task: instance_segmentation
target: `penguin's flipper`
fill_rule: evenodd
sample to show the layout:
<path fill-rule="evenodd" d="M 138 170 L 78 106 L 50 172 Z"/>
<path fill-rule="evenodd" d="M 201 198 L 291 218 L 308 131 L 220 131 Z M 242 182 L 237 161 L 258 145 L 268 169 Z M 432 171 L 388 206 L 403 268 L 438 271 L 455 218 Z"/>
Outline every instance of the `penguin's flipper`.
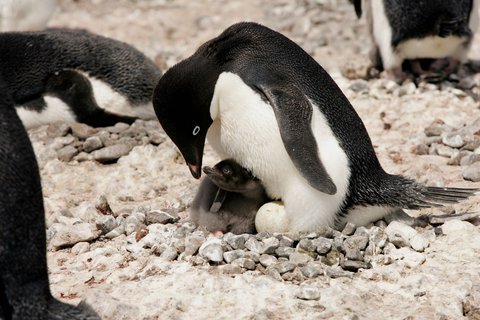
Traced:
<path fill-rule="evenodd" d="M 228 192 L 220 188 L 219 187 L 213 202 L 210 208 L 210 212 L 215 213 L 217 213 L 220 209 L 222 206 Z"/>
<path fill-rule="evenodd" d="M 279 84 L 271 85 L 256 85 L 257 89 L 264 95 L 271 105 L 274 111 L 280 130 L 281 137 L 286 150 L 295 166 L 312 187 L 327 194 L 332 195 L 336 193 L 337 189 L 334 183 L 325 168 L 318 155 L 318 147 L 314 136 L 311 127 L 313 108 L 307 97 L 295 86 Z"/>

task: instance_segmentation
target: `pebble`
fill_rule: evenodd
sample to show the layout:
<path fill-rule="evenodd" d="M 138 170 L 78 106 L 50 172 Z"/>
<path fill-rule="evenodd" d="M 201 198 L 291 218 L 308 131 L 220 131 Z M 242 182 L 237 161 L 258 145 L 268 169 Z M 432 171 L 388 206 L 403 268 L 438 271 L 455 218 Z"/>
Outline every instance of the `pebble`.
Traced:
<path fill-rule="evenodd" d="M 260 255 L 259 260 L 260 264 L 265 267 L 268 267 L 278 262 L 278 259 L 274 256 L 265 254 L 261 254 L 263 255 Z"/>
<path fill-rule="evenodd" d="M 328 253 L 331 250 L 332 246 L 332 240 L 327 238 L 319 237 L 319 238 L 312 240 L 313 244 L 316 246 L 316 250 L 315 251 L 319 254 L 324 255 Z"/>
<path fill-rule="evenodd" d="M 303 239 L 301 240 L 300 240 L 297 246 L 297 249 L 300 249 L 309 252 L 315 252 L 317 248 L 317 247 L 313 240 L 307 239 Z"/>
<path fill-rule="evenodd" d="M 215 262 L 219 262 L 223 261 L 223 254 L 222 241 L 216 237 L 212 237 L 208 239 L 200 246 L 199 251 L 199 255 L 209 261 Z"/>
<path fill-rule="evenodd" d="M 200 232 L 196 231 L 186 237 L 185 240 L 185 253 L 187 256 L 191 256 L 195 254 L 198 250 L 200 247 L 206 240 L 205 236 Z"/>
<path fill-rule="evenodd" d="M 108 233 L 117 227 L 117 223 L 114 217 L 110 215 L 103 215 L 97 217 L 95 222 L 98 229 L 102 231 L 102 234 L 106 234 Z"/>
<path fill-rule="evenodd" d="M 418 233 L 412 237 L 409 242 L 411 246 L 415 251 L 419 252 L 423 252 L 429 245 L 429 241 L 421 234 L 418 234 Z"/>
<path fill-rule="evenodd" d="M 50 243 L 54 250 L 60 249 L 64 247 L 71 246 L 79 242 L 86 242 L 91 241 L 99 237 L 102 232 L 98 230 L 92 225 L 87 223 L 81 222 L 72 224 L 59 226 L 59 227 L 53 237 L 51 238 Z M 52 227 L 56 226 L 54 224 Z"/>
<path fill-rule="evenodd" d="M 248 235 L 236 235 L 232 233 L 228 233 L 224 235 L 224 240 L 234 249 L 244 249 L 245 247 L 245 243 L 248 238 Z"/>
<path fill-rule="evenodd" d="M 71 123 L 70 126 L 72 133 L 72 135 L 80 139 L 84 140 L 91 136 L 93 136 L 97 131 L 97 129 L 91 127 L 85 124 L 81 123 Z"/>
<path fill-rule="evenodd" d="M 294 270 L 296 266 L 295 264 L 289 261 L 279 261 L 279 262 L 272 264 L 266 269 L 273 268 L 279 272 L 281 274 Z"/>
<path fill-rule="evenodd" d="M 92 154 L 93 159 L 99 162 L 103 163 L 112 162 L 117 160 L 121 157 L 126 155 L 131 151 L 132 147 L 131 145 L 123 144 L 117 144 L 109 146 L 108 146 L 98 150 L 93 151 Z"/>
<path fill-rule="evenodd" d="M 352 223 L 351 222 L 347 222 L 345 226 L 342 231 L 343 234 L 349 236 L 353 234 L 354 234 L 355 230 L 356 230 L 356 226 Z"/>
<path fill-rule="evenodd" d="M 234 259 L 231 263 L 234 265 L 237 265 L 245 269 L 250 270 L 255 270 L 256 266 L 255 261 L 251 259 L 247 258 L 239 258 L 235 260 Z"/>
<path fill-rule="evenodd" d="M 280 243 L 278 239 L 274 237 L 270 237 L 262 240 L 262 244 L 260 254 L 270 254 L 274 253 L 277 248 L 278 248 Z"/>
<path fill-rule="evenodd" d="M 327 277 L 334 278 L 340 278 L 342 277 L 351 278 L 353 277 L 353 273 L 348 271 L 346 271 L 338 267 L 327 267 L 325 270 L 325 274 Z"/>
<path fill-rule="evenodd" d="M 313 258 L 309 255 L 299 252 L 292 252 L 289 257 L 289 261 L 295 264 L 296 265 L 304 265 L 313 260 Z"/>
<path fill-rule="evenodd" d="M 349 87 L 349 89 L 355 92 L 361 92 L 363 91 L 368 92 L 369 88 L 369 85 L 367 81 L 362 79 L 357 79 L 352 81 Z"/>
<path fill-rule="evenodd" d="M 92 137 L 88 137 L 83 144 L 83 150 L 88 153 L 101 148 L 102 146 L 103 148 L 103 143 L 99 136 L 93 136 Z"/>
<path fill-rule="evenodd" d="M 476 162 L 470 165 L 465 169 L 464 170 L 462 174 L 464 179 L 470 181 L 475 182 L 479 182 L 480 180 L 480 162 Z"/>
<path fill-rule="evenodd" d="M 279 257 L 284 257 L 288 258 L 294 251 L 295 253 L 295 249 L 290 247 L 280 247 L 276 249 L 275 254 Z"/>
<path fill-rule="evenodd" d="M 324 274 L 324 267 L 321 265 L 317 263 L 309 263 L 306 265 L 301 267 L 300 270 L 305 277 L 309 278 L 313 278 Z"/>
<path fill-rule="evenodd" d="M 230 263 L 235 260 L 237 259 L 244 258 L 245 256 L 245 252 L 242 250 L 241 250 L 237 249 L 239 250 L 228 251 L 223 253 L 223 260 L 224 258 L 225 262 Z"/>
<path fill-rule="evenodd" d="M 306 285 L 301 285 L 303 286 L 299 286 L 299 287 L 295 293 L 295 297 L 304 300 L 319 300 L 321 296 L 319 288 L 314 286 Z"/>
<path fill-rule="evenodd" d="M 263 254 L 263 246 L 262 242 L 258 241 L 255 237 L 250 237 L 245 243 L 245 248 L 253 252 L 259 253 L 262 252 Z"/>
<path fill-rule="evenodd" d="M 363 259 L 363 253 L 360 251 L 365 250 L 365 249 L 368 243 L 369 239 L 367 236 L 352 236 L 348 238 L 344 241 L 345 258 L 352 260 L 356 260 L 358 261 Z"/>
<path fill-rule="evenodd" d="M 179 220 L 179 216 L 173 216 L 172 214 L 159 210 L 152 210 L 154 211 L 149 211 L 146 215 L 146 216 L 145 220 L 147 224 L 152 224 L 156 223 L 163 224 L 173 223 Z"/>
<path fill-rule="evenodd" d="M 90 244 L 87 242 L 78 242 L 72 247 L 71 252 L 71 253 L 75 255 L 79 255 L 83 253 L 88 252 L 90 248 Z"/>
<path fill-rule="evenodd" d="M 66 162 L 71 161 L 75 155 L 77 155 L 79 152 L 74 146 L 68 145 L 58 150 L 57 151 L 57 155 L 58 159 Z"/>
<path fill-rule="evenodd" d="M 454 233 L 471 231 L 475 229 L 474 225 L 468 222 L 459 220 L 450 220 L 448 221 L 447 221 L 440 227 L 444 235 L 448 235 Z"/>
<path fill-rule="evenodd" d="M 465 142 L 461 135 L 457 134 L 447 134 L 443 136 L 442 141 L 445 145 L 454 148 L 461 148 L 465 143 Z"/>
<path fill-rule="evenodd" d="M 469 166 L 475 163 L 480 162 L 480 155 L 476 154 L 468 153 L 470 154 L 464 155 L 462 158 L 461 157 L 459 162 L 461 166 Z"/>
<path fill-rule="evenodd" d="M 386 235 L 388 236 L 388 240 L 393 244 L 398 247 L 405 247 L 410 246 L 409 240 L 414 237 L 418 233 L 413 228 L 407 225 L 396 221 L 394 221 L 389 224 L 385 230 Z"/>
<path fill-rule="evenodd" d="M 221 271 L 222 269 L 223 274 L 229 275 L 242 274 L 243 272 L 243 271 L 242 267 L 238 265 L 228 264 L 227 265 L 221 266 Z"/>
<path fill-rule="evenodd" d="M 371 264 L 368 263 L 364 261 L 352 260 L 345 259 L 341 261 L 340 265 L 344 270 L 349 271 L 357 272 L 360 269 L 369 269 L 372 267 Z"/>

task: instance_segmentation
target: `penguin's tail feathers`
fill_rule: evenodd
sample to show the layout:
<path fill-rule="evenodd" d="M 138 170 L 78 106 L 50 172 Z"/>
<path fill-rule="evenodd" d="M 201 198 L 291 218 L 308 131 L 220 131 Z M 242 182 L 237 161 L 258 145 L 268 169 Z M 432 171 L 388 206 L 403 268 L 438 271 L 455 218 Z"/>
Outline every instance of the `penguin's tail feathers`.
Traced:
<path fill-rule="evenodd" d="M 440 187 L 426 186 L 416 182 L 403 176 L 389 175 L 389 179 L 384 182 L 389 185 L 382 188 L 386 192 L 385 204 L 392 204 L 397 207 L 405 209 L 419 209 L 456 204 L 480 192 L 480 188 L 467 188 L 445 187 Z"/>
<path fill-rule="evenodd" d="M 433 207 L 437 207 L 447 205 L 455 204 L 464 200 L 470 197 L 476 193 L 480 191 L 480 189 L 471 188 L 437 187 L 423 186 L 419 186 L 417 190 L 418 196 L 409 203 L 407 209 L 419 209 Z"/>

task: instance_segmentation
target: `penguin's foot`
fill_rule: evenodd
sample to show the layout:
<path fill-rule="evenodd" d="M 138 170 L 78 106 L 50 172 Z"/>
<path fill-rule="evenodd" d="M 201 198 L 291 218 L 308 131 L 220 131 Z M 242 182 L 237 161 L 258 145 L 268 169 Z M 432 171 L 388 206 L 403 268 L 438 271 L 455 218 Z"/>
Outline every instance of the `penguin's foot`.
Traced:
<path fill-rule="evenodd" d="M 383 218 L 387 224 L 389 224 L 393 221 L 396 221 L 401 222 L 409 226 L 414 227 L 424 227 L 429 224 L 428 223 L 428 217 L 426 216 L 421 216 L 416 218 L 414 217 L 409 216 L 404 210 L 400 209 L 397 209 L 392 212 Z"/>

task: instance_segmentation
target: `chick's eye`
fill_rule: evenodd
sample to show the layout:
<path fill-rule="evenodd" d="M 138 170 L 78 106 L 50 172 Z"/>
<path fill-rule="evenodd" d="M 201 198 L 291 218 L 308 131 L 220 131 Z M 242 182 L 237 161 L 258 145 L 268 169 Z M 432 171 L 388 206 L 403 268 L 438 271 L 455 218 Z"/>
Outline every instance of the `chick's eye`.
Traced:
<path fill-rule="evenodd" d="M 192 135 L 195 136 L 200 132 L 200 126 L 196 125 L 198 126 L 195 126 L 192 132 Z"/>
<path fill-rule="evenodd" d="M 233 172 L 231 168 L 229 167 L 224 167 L 222 170 L 223 174 L 227 176 L 229 176 L 233 174 Z"/>

